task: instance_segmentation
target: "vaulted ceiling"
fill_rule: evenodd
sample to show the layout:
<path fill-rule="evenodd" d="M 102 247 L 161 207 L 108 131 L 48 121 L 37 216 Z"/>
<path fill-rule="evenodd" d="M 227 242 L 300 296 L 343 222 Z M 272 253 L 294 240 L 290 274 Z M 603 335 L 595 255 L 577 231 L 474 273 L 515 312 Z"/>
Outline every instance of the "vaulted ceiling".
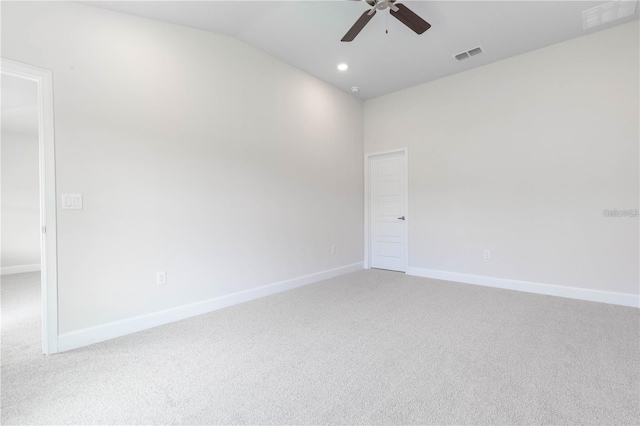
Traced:
<path fill-rule="evenodd" d="M 399 0 L 431 24 L 432 28 L 422 35 L 415 34 L 386 11 L 378 12 L 353 42 L 344 43 L 339 40 L 369 6 L 363 1 L 137 1 L 85 2 L 90 5 L 166 22 L 233 36 L 323 80 L 347 92 L 354 86 L 361 88 L 355 95 L 363 99 L 372 98 L 580 36 L 639 18 L 638 11 L 632 16 L 585 31 L 582 27 L 582 11 L 606 3 L 602 1 L 429 1 Z M 452 55 L 481 45 L 485 53 L 457 62 Z M 348 63 L 349 69 L 342 72 L 336 69 L 337 63 Z"/>

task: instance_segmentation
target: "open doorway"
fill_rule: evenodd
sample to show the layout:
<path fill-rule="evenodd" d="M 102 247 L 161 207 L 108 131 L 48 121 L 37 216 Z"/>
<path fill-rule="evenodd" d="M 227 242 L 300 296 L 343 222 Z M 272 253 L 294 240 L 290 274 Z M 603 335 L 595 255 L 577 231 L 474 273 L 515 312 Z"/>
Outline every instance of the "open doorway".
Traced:
<path fill-rule="evenodd" d="M 14 351 L 36 353 L 40 352 L 41 328 L 41 270 L 39 184 L 38 91 L 37 83 L 29 80 L 3 75 L 1 81 L 1 222 L 2 228 L 0 266 L 1 275 L 3 359 L 11 360 L 24 356 Z"/>
<path fill-rule="evenodd" d="M 34 67 L 2 59 L 1 66 L 1 138 L 0 143 L 1 181 L 0 288 L 2 299 L 2 357 L 3 363 L 41 352 L 46 354 L 57 353 L 57 294 L 55 208 L 55 187 L 51 72 Z"/>

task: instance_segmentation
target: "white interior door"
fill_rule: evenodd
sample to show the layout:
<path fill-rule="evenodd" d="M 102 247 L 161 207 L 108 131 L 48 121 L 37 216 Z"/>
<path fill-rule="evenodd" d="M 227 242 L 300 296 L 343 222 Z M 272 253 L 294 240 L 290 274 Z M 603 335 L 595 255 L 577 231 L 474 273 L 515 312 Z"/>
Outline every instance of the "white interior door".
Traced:
<path fill-rule="evenodd" d="M 370 156 L 369 172 L 370 192 L 369 196 L 370 220 L 370 251 L 371 267 L 375 268 L 406 272 L 407 236 L 406 228 L 407 224 L 406 217 L 407 186 L 405 169 L 406 165 L 406 151 Z"/>

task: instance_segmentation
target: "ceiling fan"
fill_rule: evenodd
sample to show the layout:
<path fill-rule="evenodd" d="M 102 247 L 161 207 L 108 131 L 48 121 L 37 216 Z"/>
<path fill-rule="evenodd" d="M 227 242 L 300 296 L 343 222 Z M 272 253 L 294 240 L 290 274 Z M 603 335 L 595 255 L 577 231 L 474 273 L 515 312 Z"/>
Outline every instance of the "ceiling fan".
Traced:
<path fill-rule="evenodd" d="M 432 26 L 419 16 L 402 4 L 396 4 L 396 0 L 363 0 L 373 7 L 369 10 L 364 12 L 341 40 L 343 42 L 352 42 L 358 34 L 373 17 L 377 10 L 382 11 L 390 8 L 390 14 L 418 34 L 422 34 Z"/>

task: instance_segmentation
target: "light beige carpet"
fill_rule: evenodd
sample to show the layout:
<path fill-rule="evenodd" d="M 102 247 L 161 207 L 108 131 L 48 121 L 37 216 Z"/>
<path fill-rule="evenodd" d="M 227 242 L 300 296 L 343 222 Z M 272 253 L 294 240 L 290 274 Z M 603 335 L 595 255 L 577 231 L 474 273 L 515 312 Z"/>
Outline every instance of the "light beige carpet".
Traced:
<path fill-rule="evenodd" d="M 38 274 L 7 275 L 2 281 L 2 424 L 518 424 L 582 424 L 621 425 L 638 424 L 640 417 L 640 317 L 637 309 L 431 280 L 369 269 L 100 344 L 49 357 L 39 354 Z"/>

